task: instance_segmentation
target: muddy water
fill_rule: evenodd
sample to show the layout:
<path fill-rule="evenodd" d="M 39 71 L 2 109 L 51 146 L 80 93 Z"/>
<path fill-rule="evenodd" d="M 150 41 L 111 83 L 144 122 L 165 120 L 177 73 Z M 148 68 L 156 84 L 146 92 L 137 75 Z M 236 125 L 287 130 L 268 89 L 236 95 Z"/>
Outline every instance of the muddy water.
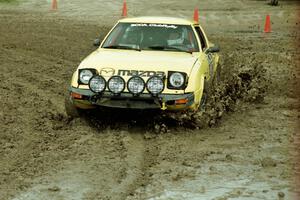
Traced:
<path fill-rule="evenodd" d="M 300 10 L 295 1 L 282 2 L 282 7 L 269 7 L 262 1 L 200 1 L 192 1 L 188 4 L 177 1 L 128 1 L 131 15 L 175 15 L 189 17 L 196 4 L 200 9 L 200 18 L 212 42 L 220 44 L 222 51 L 223 83 L 212 97 L 206 114 L 175 116 L 114 110 L 104 114 L 101 112 L 91 113 L 80 119 L 70 120 L 65 115 L 63 101 L 65 92 L 72 72 L 83 58 L 94 49 L 91 44 L 96 35 L 102 37 L 119 17 L 121 2 L 105 1 L 92 1 L 88 3 L 77 0 L 72 1 L 60 0 L 59 10 L 55 12 L 49 11 L 50 1 L 28 1 L 15 5 L 0 4 L 0 56 L 1 60 L 0 89 L 2 106 L 0 112 L 1 127 L 0 142 L 0 199 L 30 200 L 41 199 L 112 199 L 271 199 L 297 199 L 296 188 L 293 183 L 294 171 L 298 166 L 292 158 L 298 155 L 291 148 L 295 140 L 293 135 L 299 113 L 297 109 L 297 97 L 292 86 L 299 77 L 294 59 L 299 52 L 295 50 L 293 42 L 298 37 L 295 12 Z M 273 23 L 273 33 L 264 36 L 261 32 L 266 11 L 270 13 Z"/>

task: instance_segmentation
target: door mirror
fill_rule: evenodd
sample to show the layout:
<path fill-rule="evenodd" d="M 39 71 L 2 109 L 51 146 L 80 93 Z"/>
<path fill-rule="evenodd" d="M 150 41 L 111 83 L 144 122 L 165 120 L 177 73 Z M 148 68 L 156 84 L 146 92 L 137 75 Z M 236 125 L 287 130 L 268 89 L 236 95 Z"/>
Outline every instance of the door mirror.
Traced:
<path fill-rule="evenodd" d="M 215 45 L 211 47 L 206 50 L 206 53 L 216 53 L 220 51 L 220 47 L 217 45 Z"/>
<path fill-rule="evenodd" d="M 93 45 L 93 46 L 98 47 L 100 46 L 101 42 L 99 38 L 98 38 L 94 40 Z"/>

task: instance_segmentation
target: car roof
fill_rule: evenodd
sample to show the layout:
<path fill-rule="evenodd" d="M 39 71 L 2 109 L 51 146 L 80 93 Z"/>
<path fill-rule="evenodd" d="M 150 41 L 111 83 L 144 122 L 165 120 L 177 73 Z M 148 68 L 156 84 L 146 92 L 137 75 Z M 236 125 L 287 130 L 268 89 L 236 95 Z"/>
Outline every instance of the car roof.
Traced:
<path fill-rule="evenodd" d="M 124 23 L 151 23 L 168 24 L 185 25 L 191 25 L 198 24 L 194 21 L 193 21 L 181 18 L 169 17 L 136 17 L 132 18 L 126 18 L 119 20 L 119 22 Z"/>

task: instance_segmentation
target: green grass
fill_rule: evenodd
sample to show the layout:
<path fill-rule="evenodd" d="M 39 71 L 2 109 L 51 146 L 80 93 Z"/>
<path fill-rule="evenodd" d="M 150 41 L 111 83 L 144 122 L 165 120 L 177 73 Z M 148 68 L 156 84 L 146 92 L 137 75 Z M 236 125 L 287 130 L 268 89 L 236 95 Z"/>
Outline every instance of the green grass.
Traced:
<path fill-rule="evenodd" d="M 7 3 L 16 2 L 16 0 L 0 0 L 0 3 Z"/>
<path fill-rule="evenodd" d="M 3 4 L 7 4 L 16 5 L 20 3 L 20 0 L 0 0 L 0 4 L 3 3 Z"/>

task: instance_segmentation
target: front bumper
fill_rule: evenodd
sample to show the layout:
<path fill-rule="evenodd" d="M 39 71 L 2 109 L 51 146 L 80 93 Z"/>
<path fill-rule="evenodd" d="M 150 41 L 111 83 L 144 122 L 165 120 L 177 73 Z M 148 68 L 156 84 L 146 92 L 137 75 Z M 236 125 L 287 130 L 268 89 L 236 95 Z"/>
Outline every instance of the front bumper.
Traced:
<path fill-rule="evenodd" d="M 77 94 L 73 96 L 73 101 L 74 105 L 80 108 L 87 109 L 92 108 L 96 106 L 100 106 L 118 108 L 141 109 L 151 109 L 174 110 L 180 110 L 193 109 L 194 105 L 194 93 L 180 94 L 161 94 L 157 96 L 153 96 L 150 94 L 141 94 L 138 96 L 134 96 L 130 93 L 122 93 L 119 95 L 114 95 L 109 92 L 105 92 L 102 94 L 97 94 L 89 90 L 70 87 L 70 94 Z"/>

